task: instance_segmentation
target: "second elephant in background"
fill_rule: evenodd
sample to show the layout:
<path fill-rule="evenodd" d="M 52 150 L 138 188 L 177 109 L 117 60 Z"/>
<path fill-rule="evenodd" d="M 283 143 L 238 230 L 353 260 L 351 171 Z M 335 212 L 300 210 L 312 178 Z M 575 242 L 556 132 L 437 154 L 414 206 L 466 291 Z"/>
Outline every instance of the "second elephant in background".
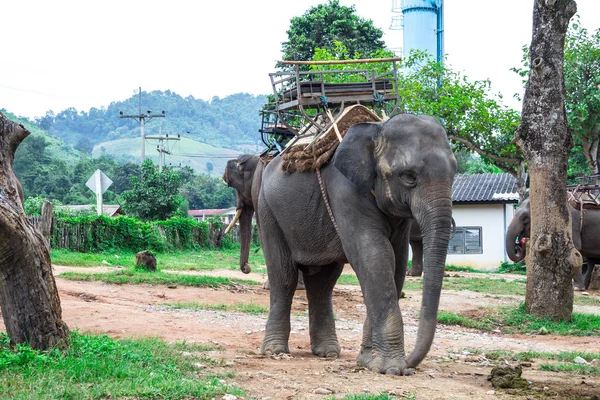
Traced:
<path fill-rule="evenodd" d="M 236 189 L 236 215 L 226 230 L 225 235 L 229 232 L 238 221 L 240 226 L 240 270 L 245 273 L 250 273 L 251 269 L 249 263 L 249 258 L 250 246 L 253 234 L 252 225 L 252 220 L 256 210 L 257 201 L 262 179 L 262 174 L 267 162 L 257 155 L 251 154 L 241 154 L 235 159 L 228 160 L 226 168 L 223 177 L 228 186 Z M 304 283 L 302 274 L 299 274 L 298 285 L 298 289 L 304 289 Z M 269 289 L 268 279 L 264 284 L 264 288 Z"/>

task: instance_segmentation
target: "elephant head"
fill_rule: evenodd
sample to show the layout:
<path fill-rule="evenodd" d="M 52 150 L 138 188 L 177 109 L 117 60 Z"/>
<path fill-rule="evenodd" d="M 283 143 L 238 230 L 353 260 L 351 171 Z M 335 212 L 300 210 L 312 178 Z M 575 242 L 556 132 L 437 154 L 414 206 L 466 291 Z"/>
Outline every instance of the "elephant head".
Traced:
<path fill-rule="evenodd" d="M 252 185 L 255 171 L 259 161 L 258 155 L 242 154 L 235 159 L 229 160 L 224 173 L 223 178 L 227 185 L 235 189 L 237 197 L 236 214 L 233 220 L 228 227 L 225 233 L 226 234 L 230 231 L 238 220 L 240 224 L 240 240 L 241 244 L 240 257 L 240 268 L 242 272 L 247 273 L 252 272 L 248 263 L 250 246 L 252 238 L 252 219 L 255 209 L 252 198 Z"/>
<path fill-rule="evenodd" d="M 424 272 L 423 295 L 420 324 L 415 347 L 407 360 L 408 367 L 414 367 L 425 357 L 432 343 L 437 320 L 437 314 L 452 223 L 452 185 L 457 168 L 456 160 L 451 150 L 444 128 L 435 117 L 404 114 L 393 117 L 385 123 L 368 123 L 354 125 L 339 146 L 333 162 L 337 169 L 355 184 L 357 190 L 366 194 L 373 193 L 379 210 L 392 222 L 414 217 L 422 231 L 424 260 Z"/>
<path fill-rule="evenodd" d="M 529 199 L 525 199 L 516 211 L 506 233 L 506 251 L 509 258 L 514 262 L 520 262 L 525 258 L 526 254 L 525 244 L 526 239 L 530 237 L 530 206 Z"/>

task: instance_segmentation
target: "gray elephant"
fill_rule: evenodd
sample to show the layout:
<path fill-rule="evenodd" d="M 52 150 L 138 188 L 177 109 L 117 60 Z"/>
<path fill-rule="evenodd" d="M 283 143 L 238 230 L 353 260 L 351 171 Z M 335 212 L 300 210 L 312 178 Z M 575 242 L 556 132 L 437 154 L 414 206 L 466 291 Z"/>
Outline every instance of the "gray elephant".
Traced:
<path fill-rule="evenodd" d="M 236 207 L 237 211 L 235 217 L 226 229 L 225 234 L 229 232 L 238 221 L 240 225 L 240 270 L 245 273 L 251 272 L 251 268 L 248 262 L 251 242 L 253 233 L 252 228 L 252 219 L 255 212 L 259 190 L 261 183 L 265 162 L 258 155 L 248 154 L 241 154 L 236 159 L 228 160 L 223 177 L 228 186 L 236 189 Z M 297 289 L 304 289 L 303 277 L 300 273 Z M 268 279 L 263 286 L 266 290 L 270 288 Z"/>
<path fill-rule="evenodd" d="M 412 220 L 409 237 L 409 241 L 412 251 L 412 260 L 411 267 L 407 271 L 407 276 L 421 276 L 423 271 L 423 247 L 422 234 L 419 226 L 416 220 Z M 452 227 L 450 239 L 451 239 L 456 231 L 456 225 L 454 219 L 452 219 Z"/>
<path fill-rule="evenodd" d="M 261 353 L 266 354 L 289 353 L 290 313 L 298 269 L 303 271 L 309 310 L 309 331 L 312 352 L 318 356 L 339 357 L 340 346 L 336 336 L 332 302 L 332 290 L 346 262 L 352 265 L 360 282 L 367 309 L 362 345 L 357 360 L 360 365 L 382 373 L 408 374 L 424 359 L 433 341 L 452 217 L 451 189 L 457 165 L 442 124 L 433 117 L 402 114 L 380 123 L 359 123 L 350 128 L 331 159 L 320 171 L 287 173 L 281 169 L 282 159 L 279 155 L 265 169 L 258 201 L 261 240 L 271 282 L 270 309 Z M 404 349 L 404 332 L 399 300 L 405 277 L 408 255 L 408 238 L 411 218 L 415 218 L 423 229 L 424 265 L 423 296 L 416 344 L 412 353 L 406 357 Z"/>
<path fill-rule="evenodd" d="M 255 210 L 254 204 L 252 200 L 252 189 L 255 178 L 255 172 L 260 164 L 259 172 L 256 176 L 256 181 L 255 188 L 260 188 L 260 180 L 263 168 L 258 155 L 243 154 L 234 159 L 228 161 L 223 177 L 228 186 L 236 189 L 236 196 L 237 200 L 236 209 L 236 215 L 225 232 L 226 235 L 239 220 L 240 227 L 240 270 L 245 273 L 250 273 L 251 269 L 248 263 L 250 245 L 252 238 L 252 220 Z"/>
<path fill-rule="evenodd" d="M 574 277 L 574 286 L 576 290 L 584 290 L 589 286 L 592 273 L 595 264 L 600 264 L 600 210 L 584 210 L 583 223 L 583 227 L 581 227 L 581 216 L 580 211 L 569 205 L 572 223 L 572 234 L 573 242 L 575 247 L 587 261 L 587 266 L 584 278 L 581 269 L 578 269 Z M 530 236 L 530 203 L 528 198 L 519 205 L 507 230 L 506 239 L 506 249 L 508 257 L 514 262 L 519 262 L 525 259 L 526 253 L 525 242 Z"/>

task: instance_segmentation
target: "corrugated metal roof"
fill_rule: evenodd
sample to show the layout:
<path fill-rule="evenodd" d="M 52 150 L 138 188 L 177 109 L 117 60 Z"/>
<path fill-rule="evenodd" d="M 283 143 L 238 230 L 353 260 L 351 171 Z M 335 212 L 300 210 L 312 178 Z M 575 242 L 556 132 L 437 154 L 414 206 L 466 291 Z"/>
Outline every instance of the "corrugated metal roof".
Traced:
<path fill-rule="evenodd" d="M 517 181 L 512 175 L 505 173 L 500 174 L 457 174 L 454 181 L 453 188 L 453 202 L 516 202 L 520 199 L 517 190 Z"/>

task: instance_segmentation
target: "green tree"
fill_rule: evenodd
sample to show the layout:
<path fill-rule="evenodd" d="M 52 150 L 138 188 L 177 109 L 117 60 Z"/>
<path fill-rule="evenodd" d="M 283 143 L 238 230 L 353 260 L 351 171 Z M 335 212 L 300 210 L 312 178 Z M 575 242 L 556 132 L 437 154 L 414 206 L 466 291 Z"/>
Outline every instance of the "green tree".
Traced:
<path fill-rule="evenodd" d="M 131 162 L 127 162 L 115 168 L 113 174 L 111 178 L 113 181 L 113 185 L 111 185 L 111 190 L 116 194 L 120 194 L 127 190 L 131 188 L 130 182 L 133 177 L 139 177 L 141 173 L 141 169 L 139 164 Z"/>
<path fill-rule="evenodd" d="M 520 195 L 525 196 L 525 167 L 522 155 L 512 141 L 515 131 L 519 124 L 520 117 L 518 112 L 502 104 L 500 95 L 492 93 L 490 81 L 484 80 L 470 80 L 465 76 L 453 70 L 445 63 L 436 62 L 424 52 L 413 51 L 404 62 L 405 73 L 399 77 L 399 91 L 402 111 L 420 114 L 429 114 L 439 117 L 446 129 L 449 139 L 453 142 L 455 150 L 464 149 L 477 154 L 486 162 L 514 176 L 519 181 Z"/>
<path fill-rule="evenodd" d="M 137 177 L 133 177 L 131 181 L 131 189 L 123 192 L 121 196 L 123 207 L 128 215 L 138 218 L 145 221 L 152 220 L 165 220 L 174 215 L 184 198 L 179 194 L 179 187 L 181 183 L 181 179 L 179 175 L 173 172 L 171 167 L 164 167 L 161 173 L 158 172 L 158 168 L 148 158 L 141 167 L 141 179 Z"/>
<path fill-rule="evenodd" d="M 384 50 L 385 44 L 382 39 L 383 31 L 373 25 L 372 21 L 361 18 L 356 13 L 355 6 L 342 6 L 338 0 L 329 0 L 325 3 L 310 8 L 301 16 L 292 18 L 287 32 L 288 40 L 282 45 L 283 60 L 309 60 L 313 57 L 316 48 L 328 49 L 334 51 L 336 41 L 344 44 L 351 55 L 358 54 L 368 57 L 378 50 Z"/>
<path fill-rule="evenodd" d="M 211 176 L 207 174 L 197 174 L 193 180 L 185 184 L 182 189 L 182 194 L 189 203 L 189 209 L 212 209 L 233 207 L 235 204 L 235 191 L 226 185 L 222 179 Z"/>
<path fill-rule="evenodd" d="M 564 75 L 566 93 L 565 104 L 570 131 L 575 137 L 579 150 L 583 152 L 587 162 L 590 174 L 598 174 L 598 154 L 600 138 L 600 31 L 596 30 L 591 36 L 586 29 L 581 26 L 577 18 L 567 33 L 565 44 L 565 52 Z"/>

